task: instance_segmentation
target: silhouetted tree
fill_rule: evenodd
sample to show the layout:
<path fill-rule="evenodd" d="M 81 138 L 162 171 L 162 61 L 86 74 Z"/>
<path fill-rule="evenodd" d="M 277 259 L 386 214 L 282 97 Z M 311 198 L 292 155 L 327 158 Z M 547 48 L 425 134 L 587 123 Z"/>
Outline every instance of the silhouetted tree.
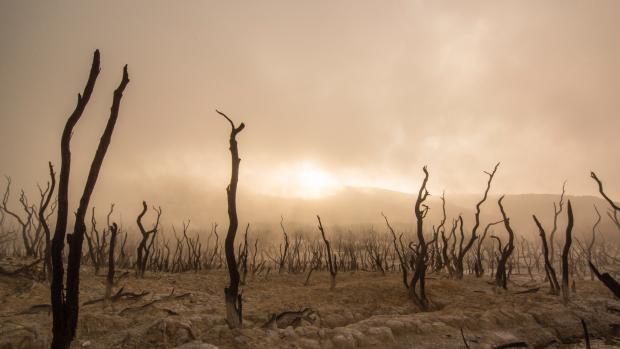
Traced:
<path fill-rule="evenodd" d="M 425 202 L 429 195 L 429 193 L 426 187 L 427 185 L 429 174 L 426 166 L 423 166 L 424 178 L 417 197 L 414 208 L 414 212 L 416 219 L 416 231 L 418 240 L 418 244 L 416 248 L 415 263 L 415 268 L 409 289 L 409 293 L 412 300 L 419 304 L 422 309 L 428 309 L 428 300 L 426 294 L 425 282 L 427 265 L 428 252 L 428 247 L 424 237 L 423 221 L 427 214 L 429 209 Z"/>
<path fill-rule="evenodd" d="M 279 265 L 278 272 L 281 273 L 283 271 L 287 257 L 289 246 L 290 244 L 288 235 L 283 224 L 283 216 L 281 216 L 280 226 L 283 233 L 284 239 L 284 247 L 282 251 L 282 245 L 280 245 L 280 250 Z"/>
<path fill-rule="evenodd" d="M 564 205 L 565 190 L 566 182 L 564 182 L 562 188 L 562 192 L 559 200 L 557 204 L 555 202 L 553 203 L 554 207 L 554 211 L 553 226 L 549 236 L 549 244 L 550 262 L 553 266 L 555 262 L 555 234 L 557 230 L 558 226 L 557 224 L 559 215 L 562 213 Z"/>
<path fill-rule="evenodd" d="M 499 224 L 503 222 L 503 220 L 494 222 L 490 223 L 489 222 L 486 226 L 482 235 L 477 242 L 476 253 L 474 263 L 474 272 L 477 277 L 481 277 L 484 273 L 483 260 L 481 248 L 483 243 L 487 236 L 491 227 L 495 225 Z"/>
<path fill-rule="evenodd" d="M 550 293 L 555 295 L 559 295 L 560 291 L 560 287 L 557 278 L 554 267 L 550 260 L 549 255 L 549 251 L 545 231 L 541 224 L 535 215 L 532 215 L 533 218 L 539 230 L 542 243 L 545 268 L 546 276 L 550 283 Z"/>
<path fill-rule="evenodd" d="M 499 198 L 498 203 L 503 219 L 504 224 L 509 236 L 506 245 L 502 248 L 501 240 L 497 236 L 493 236 L 493 238 L 497 239 L 499 244 L 499 250 L 498 263 L 496 273 L 495 282 L 497 286 L 501 286 L 502 288 L 507 289 L 507 284 L 508 274 L 506 269 L 506 265 L 510 256 L 514 249 L 514 233 L 510 224 L 509 218 L 507 216 L 502 203 L 504 197 L 503 195 Z"/>
<path fill-rule="evenodd" d="M 226 189 L 227 193 L 227 197 L 229 224 L 227 234 L 225 241 L 225 252 L 230 282 L 229 286 L 224 289 L 225 293 L 225 297 L 227 321 L 230 328 L 237 328 L 241 327 L 242 321 L 242 296 L 239 292 L 240 275 L 237 266 L 234 243 L 238 225 L 238 221 L 236 203 L 236 196 L 240 161 L 236 136 L 246 127 L 242 122 L 237 128 L 232 120 L 225 114 L 216 110 L 216 112 L 225 118 L 231 124 L 231 131 L 229 141 L 229 148 L 231 155 L 231 175 L 230 182 Z"/>
<path fill-rule="evenodd" d="M 471 232 L 471 236 L 467 244 L 463 247 L 464 238 L 463 225 L 463 220 L 461 216 L 459 216 L 460 230 L 461 239 L 460 240 L 458 252 L 455 262 L 455 275 L 457 279 L 462 279 L 464 267 L 463 266 L 464 257 L 473 245 L 474 241 L 479 237 L 476 234 L 480 224 L 480 220 L 481 206 L 487 199 L 493 178 L 500 164 L 498 162 L 491 173 L 483 171 L 489 176 L 483 198 L 476 204 L 475 223 Z"/>
<path fill-rule="evenodd" d="M 620 218 L 617 216 L 620 211 L 620 206 L 613 201 L 604 191 L 602 182 L 597 176 L 594 172 L 591 172 L 591 177 L 597 182 L 598 188 L 600 193 L 603 197 L 609 204 L 611 208 L 610 212 L 608 212 L 608 215 L 613 222 L 614 222 L 618 229 L 620 229 Z"/>
<path fill-rule="evenodd" d="M 147 210 L 147 205 L 145 201 L 142 202 L 143 208 L 136 221 L 140 231 L 142 238 L 137 248 L 136 276 L 140 278 L 144 277 L 144 272 L 145 274 L 148 258 L 150 253 L 158 231 L 160 219 L 162 212 L 161 207 L 157 208 L 153 207 L 153 209 L 157 215 L 153 228 L 147 231 L 144 227 L 142 220 Z"/>
<path fill-rule="evenodd" d="M 10 197 L 11 178 L 6 176 L 7 184 L 6 189 L 0 207 L 5 213 L 13 217 L 18 223 L 21 229 L 21 234 L 26 256 L 32 257 L 36 257 L 35 239 L 39 237 L 31 235 L 33 217 L 34 215 L 34 208 L 30 206 L 23 190 L 22 190 L 19 198 L 19 202 L 25 214 L 24 218 L 16 212 L 8 208 L 8 201 Z"/>
<path fill-rule="evenodd" d="M 110 239 L 108 255 L 108 271 L 106 281 L 105 301 L 109 302 L 112 289 L 114 283 L 115 265 L 114 256 L 114 252 L 116 244 L 116 240 L 118 231 L 118 227 L 116 223 L 113 223 L 109 228 L 111 234 Z"/>
<path fill-rule="evenodd" d="M 620 284 L 608 273 L 603 273 L 602 275 L 594 265 L 590 259 L 589 264 L 591 271 L 607 288 L 613 292 L 616 298 L 620 298 Z M 620 230 L 620 221 L 618 217 L 618 212 L 620 212 L 620 208 L 604 191 L 602 182 L 593 171 L 590 176 L 597 182 L 598 188 L 600 193 L 603 197 L 609 204 L 611 207 L 611 211 L 607 213 L 610 218 L 616 225 Z M 593 229 L 593 241 L 594 239 L 594 228 Z M 591 255 L 587 258 L 591 259 Z"/>
<path fill-rule="evenodd" d="M 403 283 L 405 288 L 408 289 L 409 287 L 408 272 L 409 268 L 407 262 L 407 254 L 403 246 L 398 244 L 396 234 L 394 230 L 390 224 L 387 217 L 383 213 L 381 213 L 385 220 L 388 228 L 392 235 L 394 248 L 399 260 L 401 269 Z"/>
<path fill-rule="evenodd" d="M 51 251 L 51 232 L 46 220 L 50 217 L 46 213 L 47 207 L 49 206 L 52 195 L 53 195 L 56 183 L 56 178 L 52 163 L 50 161 L 48 164 L 50 175 L 50 181 L 45 191 L 40 190 L 42 198 L 45 197 L 39 207 L 39 220 L 45 235 L 45 242 L 44 261 L 46 278 L 51 281 L 52 272 Z M 54 211 L 52 207 L 52 212 Z"/>
<path fill-rule="evenodd" d="M 327 240 L 325 232 L 319 215 L 317 215 L 318 224 L 318 228 L 320 232 L 326 248 L 326 252 L 328 265 L 330 276 L 330 290 L 334 290 L 336 286 L 336 277 L 338 270 L 338 266 L 335 254 L 332 253 L 332 249 L 329 240 Z"/>
<path fill-rule="evenodd" d="M 561 287 L 562 293 L 562 298 L 564 303 L 568 303 L 569 293 L 569 263 L 568 259 L 572 242 L 573 216 L 572 206 L 570 200 L 568 200 L 567 209 L 568 221 L 567 225 L 566 230 L 565 242 L 562 255 L 562 283 Z"/>
<path fill-rule="evenodd" d="M 64 285 L 64 268 L 62 256 L 67 225 L 68 207 L 68 194 L 71 157 L 70 142 L 74 127 L 79 120 L 91 96 L 100 68 L 100 57 L 98 49 L 94 55 L 89 77 L 83 93 L 78 95 L 77 105 L 74 111 L 68 119 L 61 138 L 61 166 L 58 191 L 58 215 L 51 250 L 53 273 L 51 288 L 51 297 L 53 317 L 53 337 L 51 347 L 55 349 L 68 349 L 75 335 L 77 325 L 79 306 L 79 287 L 80 277 L 79 273 L 81 261 L 83 240 L 86 229 L 84 218 L 106 153 L 108 148 L 117 119 L 123 93 L 129 81 L 127 67 L 124 67 L 122 81 L 114 93 L 110 116 L 103 134 L 101 138 L 88 174 L 85 186 L 75 217 L 75 224 L 73 233 L 66 236 L 69 246 L 66 283 L 66 289 Z"/>

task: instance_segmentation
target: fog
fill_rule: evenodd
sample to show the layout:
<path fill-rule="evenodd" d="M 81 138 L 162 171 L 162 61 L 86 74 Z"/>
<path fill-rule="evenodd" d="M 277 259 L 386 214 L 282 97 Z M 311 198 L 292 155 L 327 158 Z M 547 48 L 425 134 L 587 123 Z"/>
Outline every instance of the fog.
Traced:
<path fill-rule="evenodd" d="M 351 188 L 378 188 L 412 194 L 420 184 L 422 165 L 430 166 L 429 186 L 435 195 L 481 193 L 485 178 L 483 172 L 502 160 L 492 193 L 559 193 L 564 179 L 572 195 L 597 195 L 588 171 L 593 170 L 604 180 L 612 197 L 620 197 L 620 164 L 611 150 L 619 148 L 620 72 L 620 3 L 615 1 L 475 2 L 451 3 L 423 1 L 389 2 L 330 1 L 186 2 L 180 7 L 161 1 L 54 2 L 6 1 L 0 3 L 0 131 L 0 173 L 12 176 L 15 190 L 22 187 L 33 194 L 36 182 L 45 183 L 49 159 L 58 166 L 60 133 L 85 83 L 93 51 L 98 47 L 102 54 L 102 70 L 91 101 L 73 136 L 72 199 L 80 194 L 87 169 L 109 113 L 113 90 L 120 80 L 122 66 L 127 62 L 131 81 L 125 93 L 118 122 L 94 197 L 94 204 L 102 209 L 114 201 L 131 222 L 142 200 L 161 206 L 177 220 L 191 217 L 205 223 L 225 215 L 225 190 L 230 169 L 227 138 L 230 126 L 214 112 L 215 107 L 248 126 L 239 137 L 241 164 L 239 201 L 258 195 L 318 200 Z M 273 212 L 274 222 L 282 212 Z"/>

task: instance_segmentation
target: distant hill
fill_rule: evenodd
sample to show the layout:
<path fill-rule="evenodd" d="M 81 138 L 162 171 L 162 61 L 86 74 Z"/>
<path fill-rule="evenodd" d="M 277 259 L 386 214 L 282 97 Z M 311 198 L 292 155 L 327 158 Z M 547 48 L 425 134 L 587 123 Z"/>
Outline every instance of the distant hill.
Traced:
<path fill-rule="evenodd" d="M 381 212 L 385 213 L 393 224 L 404 230 L 413 230 L 415 222 L 413 207 L 416 195 L 374 188 L 347 188 L 334 195 L 324 198 L 311 200 L 294 198 L 281 198 L 265 196 L 255 196 L 240 206 L 258 220 L 262 217 L 279 217 L 279 212 L 289 220 L 302 224 L 314 224 L 316 214 L 320 214 L 325 222 L 345 226 L 372 225 L 376 228 L 383 228 L 385 224 Z M 513 228 L 519 234 L 530 236 L 539 233 L 532 219 L 532 214 L 536 214 L 546 229 L 551 230 L 553 219 L 553 202 L 559 200 L 559 195 L 545 194 L 520 194 L 518 195 L 506 195 L 503 202 Z M 591 196 L 566 196 L 565 199 L 571 201 L 575 218 L 574 231 L 576 235 L 587 234 L 589 238 L 596 217 L 594 209 L 595 203 L 603 215 L 609 207 L 603 199 Z M 472 229 L 474 222 L 475 205 L 481 198 L 481 194 L 459 195 L 446 194 L 446 208 L 448 223 L 462 213 L 466 229 Z M 499 195 L 490 195 L 482 207 L 481 220 L 483 227 L 487 223 L 502 219 L 497 202 Z M 441 199 L 437 196 L 431 196 L 428 201 L 430 211 L 427 221 L 429 225 L 438 224 L 441 218 Z M 605 215 L 599 227 L 600 231 L 613 233 L 617 230 Z M 563 235 L 567 219 L 565 203 L 564 210 L 558 219 L 559 232 L 557 236 Z"/>
<path fill-rule="evenodd" d="M 311 230 L 316 226 L 316 215 L 320 214 L 327 227 L 356 230 L 355 228 L 372 226 L 377 230 L 385 230 L 385 223 L 380 212 L 387 215 L 394 226 L 403 231 L 412 231 L 415 223 L 413 208 L 416 195 L 375 188 L 347 187 L 330 196 L 316 199 L 292 198 L 254 194 L 241 187 L 238 196 L 238 211 L 241 225 L 251 221 L 253 229 L 279 231 L 280 215 L 284 216 L 287 226 L 292 230 L 296 229 Z M 149 193 L 145 198 L 149 204 L 161 205 L 164 209 L 163 222 L 167 225 L 173 224 L 180 225 L 182 220 L 191 219 L 193 228 L 208 229 L 213 222 L 218 222 L 221 227 L 225 227 L 227 220 L 225 191 L 199 188 L 179 182 L 159 186 L 157 191 L 144 190 Z M 553 202 L 559 200 L 559 195 L 549 194 L 508 194 L 503 201 L 514 229 L 518 234 L 537 237 L 538 232 L 532 220 L 532 214 L 536 214 L 549 231 L 553 221 Z M 567 196 L 573 204 L 575 219 L 575 233 L 578 238 L 586 233 L 589 239 L 595 218 L 594 204 L 604 216 L 600 226 L 601 231 L 612 237 L 620 235 L 607 216 L 608 205 L 602 198 L 591 196 Z M 466 229 L 471 229 L 473 225 L 475 204 L 483 194 L 446 194 L 446 207 L 449 224 L 459 213 L 463 215 Z M 103 188 L 98 194 L 98 212 L 103 216 L 111 200 L 117 203 L 116 209 L 128 229 L 135 229 L 135 219 L 141 207 L 141 200 L 129 200 L 117 197 L 105 197 L 108 192 Z M 501 218 L 497 203 L 498 196 L 492 193 L 482 208 L 481 221 L 482 225 Z M 427 227 L 438 224 L 441 216 L 439 193 L 431 193 L 429 200 L 430 212 L 427 219 Z M 558 219 L 559 227 L 558 236 L 563 236 L 566 219 L 566 208 Z M 149 189 L 149 183 L 130 183 L 132 191 L 141 185 Z M 504 228 L 498 227 L 498 234 L 504 233 Z M 117 186 L 115 192 L 121 189 Z"/>

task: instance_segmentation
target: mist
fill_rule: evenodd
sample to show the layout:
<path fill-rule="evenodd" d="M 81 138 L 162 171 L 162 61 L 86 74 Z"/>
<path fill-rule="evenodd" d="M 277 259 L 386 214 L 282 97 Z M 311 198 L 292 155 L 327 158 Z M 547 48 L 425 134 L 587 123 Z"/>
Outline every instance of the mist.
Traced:
<path fill-rule="evenodd" d="M 551 1 L 535 4 L 516 2 L 470 2 L 456 5 L 437 2 L 315 2 L 311 5 L 281 1 L 251 2 L 186 2 L 183 7 L 153 1 L 90 3 L 61 1 L 53 3 L 3 2 L 0 6 L 0 47 L 3 52 L 0 93 L 0 173 L 12 176 L 15 187 L 35 191 L 35 183 L 46 181 L 46 162 L 59 163 L 59 135 L 84 81 L 92 51 L 100 47 L 103 59 L 102 75 L 74 138 L 72 196 L 80 190 L 105 119 L 122 64 L 128 63 L 133 81 L 122 107 L 122 113 L 93 201 L 99 208 L 114 202 L 134 203 L 137 212 L 143 199 L 166 208 L 199 206 L 204 202 L 223 202 L 229 169 L 226 123 L 213 112 L 217 107 L 247 125 L 247 132 L 240 136 L 241 163 L 240 202 L 245 194 L 311 198 L 331 196 L 348 187 L 375 188 L 412 193 L 419 187 L 419 169 L 428 164 L 433 191 L 460 194 L 479 193 L 481 172 L 502 161 L 494 188 L 495 193 L 559 193 L 564 179 L 571 195 L 596 195 L 596 189 L 588 175 L 591 169 L 607 180 L 611 196 L 620 196 L 620 166 L 609 151 L 618 148 L 620 71 L 619 4 L 613 0 L 589 4 L 573 1 Z M 319 179 L 299 179 L 309 168 Z M 190 194 L 205 193 L 204 199 Z"/>

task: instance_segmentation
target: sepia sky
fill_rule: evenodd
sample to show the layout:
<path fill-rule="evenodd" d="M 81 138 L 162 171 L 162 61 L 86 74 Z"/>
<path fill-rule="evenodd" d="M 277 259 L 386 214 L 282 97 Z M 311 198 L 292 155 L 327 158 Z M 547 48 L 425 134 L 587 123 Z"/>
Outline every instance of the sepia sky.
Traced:
<path fill-rule="evenodd" d="M 131 81 L 123 98 L 119 119 L 100 178 L 98 192 L 139 202 L 153 192 L 168 191 L 174 200 L 183 201 L 182 193 L 209 187 L 224 191 L 229 171 L 228 124 L 213 111 L 216 107 L 247 127 L 239 136 L 241 159 L 240 191 L 283 196 L 320 197 L 346 186 L 376 187 L 413 193 L 420 184 L 422 165 L 429 165 L 431 190 L 458 193 L 480 192 L 484 188 L 485 174 L 498 160 L 502 162 L 493 190 L 498 193 L 558 193 L 565 178 L 569 194 L 597 194 L 588 172 L 595 169 L 615 198 L 620 198 L 620 2 L 616 1 L 202 1 L 0 1 L 0 174 L 11 175 L 16 186 L 33 189 L 36 182 L 46 182 L 47 160 L 59 165 L 59 139 L 65 122 L 85 84 L 94 50 L 100 48 L 102 69 L 90 104 L 74 132 L 72 195 L 78 193 L 109 114 L 113 91 L 120 81 L 122 66 L 127 62 Z"/>

